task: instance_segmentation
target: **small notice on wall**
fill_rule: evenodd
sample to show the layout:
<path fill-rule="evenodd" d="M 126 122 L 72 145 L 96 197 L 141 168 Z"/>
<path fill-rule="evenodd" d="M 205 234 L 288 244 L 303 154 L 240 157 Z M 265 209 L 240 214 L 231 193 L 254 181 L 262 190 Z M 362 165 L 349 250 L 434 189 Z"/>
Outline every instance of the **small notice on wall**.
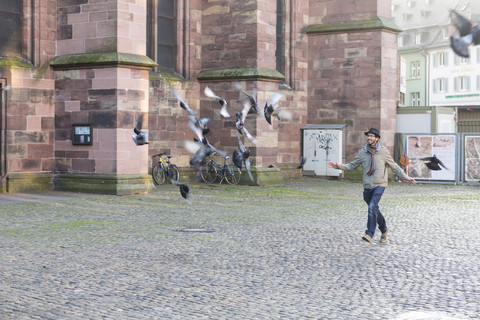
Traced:
<path fill-rule="evenodd" d="M 456 135 L 411 135 L 407 137 L 407 155 L 410 160 L 407 170 L 408 175 L 416 179 L 440 180 L 455 181 L 456 173 Z"/>

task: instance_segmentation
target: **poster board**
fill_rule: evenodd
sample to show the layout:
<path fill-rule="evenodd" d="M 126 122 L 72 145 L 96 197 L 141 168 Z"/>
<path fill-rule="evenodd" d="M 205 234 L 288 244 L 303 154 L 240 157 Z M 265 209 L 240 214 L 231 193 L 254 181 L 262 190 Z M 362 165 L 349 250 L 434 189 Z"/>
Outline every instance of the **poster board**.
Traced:
<path fill-rule="evenodd" d="M 457 172 L 458 164 L 458 134 L 411 134 L 405 136 L 406 142 L 406 153 L 410 160 L 407 170 L 407 174 L 417 180 L 458 182 L 458 176 Z M 444 166 L 440 165 L 441 170 L 431 170 L 427 165 L 429 161 L 423 158 L 436 156 L 441 161 Z"/>
<path fill-rule="evenodd" d="M 464 164 L 463 169 L 463 181 L 471 183 L 472 182 L 480 182 L 480 135 L 476 134 L 463 134 L 463 155 L 464 159 L 463 164 Z"/>

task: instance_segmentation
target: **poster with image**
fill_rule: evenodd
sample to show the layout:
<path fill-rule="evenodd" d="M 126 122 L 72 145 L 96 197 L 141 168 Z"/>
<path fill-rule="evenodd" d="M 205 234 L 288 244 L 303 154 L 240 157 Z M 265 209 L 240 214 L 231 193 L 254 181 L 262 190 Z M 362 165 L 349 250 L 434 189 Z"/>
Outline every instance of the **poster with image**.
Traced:
<path fill-rule="evenodd" d="M 442 180 L 455 181 L 455 177 L 456 159 L 455 155 L 456 145 L 456 135 L 412 135 L 407 137 L 407 156 L 411 159 L 406 171 L 408 175 L 416 179 Z"/>
<path fill-rule="evenodd" d="M 480 181 L 480 136 L 465 136 L 465 142 L 464 140 L 465 150 L 465 181 Z"/>

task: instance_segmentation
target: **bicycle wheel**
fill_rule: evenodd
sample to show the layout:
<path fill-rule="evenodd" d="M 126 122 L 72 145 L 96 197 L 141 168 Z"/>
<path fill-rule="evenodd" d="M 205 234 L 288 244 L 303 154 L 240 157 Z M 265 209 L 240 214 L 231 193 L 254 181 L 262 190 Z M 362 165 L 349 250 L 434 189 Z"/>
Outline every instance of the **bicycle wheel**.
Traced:
<path fill-rule="evenodd" d="M 158 185 L 160 185 L 164 183 L 165 179 L 165 172 L 164 168 L 162 164 L 158 162 L 158 163 L 153 166 L 152 171 L 152 175 L 154 182 Z"/>
<path fill-rule="evenodd" d="M 171 182 L 173 182 L 178 183 L 180 178 L 180 174 L 179 170 L 177 166 L 173 164 L 169 164 L 167 170 L 168 176 Z"/>
<path fill-rule="evenodd" d="M 209 162 L 204 164 L 203 164 L 200 169 L 201 176 L 203 181 L 208 184 L 212 183 L 215 181 L 217 174 L 217 172 L 215 168 L 212 163 L 213 162 Z"/>
<path fill-rule="evenodd" d="M 225 163 L 224 174 L 225 172 L 225 179 L 229 185 L 235 185 L 239 183 L 241 175 L 241 171 L 235 166 L 231 166 L 227 163 Z"/>

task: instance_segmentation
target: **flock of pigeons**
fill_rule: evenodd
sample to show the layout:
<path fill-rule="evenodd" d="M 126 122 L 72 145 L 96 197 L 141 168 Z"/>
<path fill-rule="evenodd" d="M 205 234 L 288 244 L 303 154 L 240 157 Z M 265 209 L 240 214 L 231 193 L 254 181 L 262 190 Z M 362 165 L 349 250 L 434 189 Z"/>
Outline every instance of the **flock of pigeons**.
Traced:
<path fill-rule="evenodd" d="M 234 83 L 235 88 L 241 92 L 246 98 L 241 111 L 235 113 L 236 120 L 235 125 L 237 132 L 237 140 L 238 150 L 233 150 L 232 159 L 233 164 L 241 170 L 244 166 L 253 183 L 254 180 L 250 170 L 250 150 L 246 148 L 242 141 L 242 136 L 246 137 L 257 146 L 261 143 L 248 131 L 245 124 L 248 114 L 256 117 L 263 118 L 271 125 L 273 115 L 278 119 L 287 121 L 292 119 L 292 113 L 288 110 L 283 109 L 277 104 L 285 94 L 279 92 L 275 93 L 269 102 L 266 102 L 262 113 L 258 105 L 256 97 L 256 92 L 249 93 L 244 90 L 239 83 Z M 201 118 L 197 117 L 197 113 L 193 110 L 184 102 L 175 89 L 172 88 L 171 91 L 179 103 L 181 108 L 187 112 L 189 120 L 187 125 L 195 136 L 192 140 L 184 140 L 184 148 L 193 155 L 189 163 L 198 171 L 203 162 L 206 157 L 215 154 L 219 155 L 226 159 L 228 157 L 226 152 L 219 150 L 212 145 L 206 136 L 211 131 L 208 127 L 209 118 Z M 132 138 L 137 146 L 148 144 L 148 132 L 142 131 L 143 114 L 141 114 L 138 119 Z M 219 114 L 224 118 L 230 118 L 231 116 L 226 108 L 228 104 L 226 100 L 218 96 L 207 86 L 204 91 L 206 96 L 217 100 L 221 107 Z M 179 186 L 182 196 L 189 202 L 190 194 L 190 190 L 187 184 L 171 182 Z M 301 164 L 298 168 L 301 168 L 305 162 L 302 157 Z"/>
<path fill-rule="evenodd" d="M 244 136 L 258 146 L 259 142 L 247 129 L 245 123 L 247 116 L 251 114 L 263 118 L 271 125 L 272 121 L 272 116 L 276 116 L 279 120 L 291 120 L 293 114 L 277 105 L 284 94 L 280 92 L 275 93 L 270 102 L 265 104 L 263 114 L 259 108 L 254 92 L 248 94 L 237 81 L 234 87 L 247 97 L 243 104 L 243 110 L 235 113 L 236 119 L 235 126 L 237 130 L 237 142 L 239 151 L 234 150 L 231 161 L 241 170 L 244 166 L 253 182 L 249 161 L 250 151 L 243 144 L 241 137 Z M 196 136 L 192 141 L 186 140 L 183 145 L 193 156 L 189 163 L 198 170 L 205 157 L 217 153 L 226 159 L 227 153 L 217 149 L 205 137 L 210 131 L 207 125 L 210 120 L 209 118 L 196 118 L 197 113 L 193 110 L 181 99 L 176 90 L 172 88 L 172 93 L 180 103 L 180 107 L 187 111 L 189 119 L 188 126 Z M 465 58 L 469 58 L 469 46 L 472 44 L 476 45 L 480 44 L 480 25 L 473 26 L 472 22 L 454 10 L 450 10 L 450 15 L 453 23 L 459 33 L 459 37 L 450 36 L 451 49 L 458 55 Z M 137 146 L 148 144 L 148 132 L 142 132 L 143 114 L 140 114 L 132 138 Z M 227 108 L 227 101 L 214 93 L 210 88 L 206 87 L 204 91 L 206 96 L 217 100 L 221 107 L 219 114 L 224 118 L 231 118 Z M 433 157 L 426 157 L 411 160 L 418 160 L 425 161 L 425 165 L 432 170 L 448 169 L 434 154 Z M 181 183 L 175 183 L 179 186 L 182 197 L 189 201 L 190 195 L 190 190 L 187 184 Z M 305 164 L 306 158 L 301 157 L 299 169 Z"/>

